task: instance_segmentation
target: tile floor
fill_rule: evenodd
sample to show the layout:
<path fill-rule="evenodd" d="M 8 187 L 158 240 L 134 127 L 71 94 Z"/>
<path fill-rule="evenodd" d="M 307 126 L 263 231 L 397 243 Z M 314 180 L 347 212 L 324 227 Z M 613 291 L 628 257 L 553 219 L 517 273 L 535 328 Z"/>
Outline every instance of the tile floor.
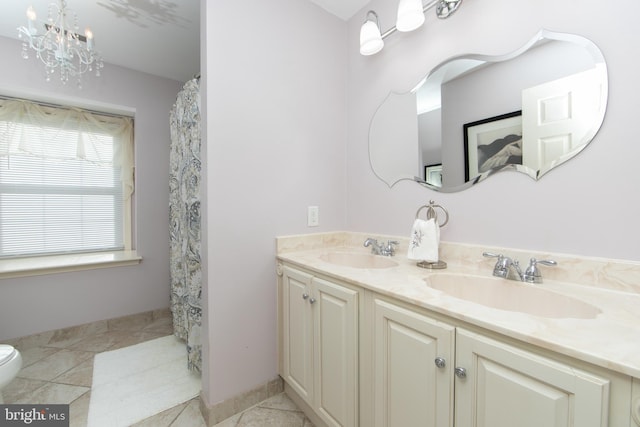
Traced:
<path fill-rule="evenodd" d="M 70 404 L 70 426 L 86 426 L 90 400 L 94 354 L 136 344 L 172 334 L 171 319 L 167 312 L 160 311 L 128 317 L 121 321 L 117 319 L 93 324 L 90 331 L 81 328 L 66 332 L 14 340 L 7 342 L 19 349 L 23 358 L 23 367 L 14 381 L 2 391 L 5 404 L 16 403 L 46 404 L 51 403 Z M 267 426 L 298 427 L 314 427 L 311 423 L 286 395 L 279 394 L 216 425 L 218 427 L 263 427 Z M 141 421 L 134 426 L 155 427 L 204 427 L 205 423 L 199 409 L 199 397 Z"/>

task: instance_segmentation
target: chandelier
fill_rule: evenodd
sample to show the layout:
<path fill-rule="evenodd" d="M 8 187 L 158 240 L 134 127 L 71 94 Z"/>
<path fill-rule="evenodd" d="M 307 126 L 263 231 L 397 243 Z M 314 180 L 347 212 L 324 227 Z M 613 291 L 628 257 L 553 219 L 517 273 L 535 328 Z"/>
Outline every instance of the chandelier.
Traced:
<path fill-rule="evenodd" d="M 85 30 L 84 35 L 79 34 L 79 30 L 76 14 L 69 9 L 65 0 L 59 0 L 49 5 L 47 22 L 41 22 L 42 26 L 38 28 L 36 12 L 31 5 L 26 12 L 28 21 L 27 26 L 18 27 L 18 36 L 22 41 L 22 58 L 29 59 L 29 49 L 33 49 L 37 58 L 45 64 L 46 81 L 50 81 L 53 74 L 58 70 L 63 84 L 67 83 L 70 78 L 76 78 L 78 87 L 81 87 L 81 76 L 85 73 L 95 71 L 95 76 L 100 77 L 100 71 L 104 66 L 102 59 L 94 48 L 93 34 L 89 28 Z M 73 26 L 68 21 L 70 14 L 73 19 Z"/>

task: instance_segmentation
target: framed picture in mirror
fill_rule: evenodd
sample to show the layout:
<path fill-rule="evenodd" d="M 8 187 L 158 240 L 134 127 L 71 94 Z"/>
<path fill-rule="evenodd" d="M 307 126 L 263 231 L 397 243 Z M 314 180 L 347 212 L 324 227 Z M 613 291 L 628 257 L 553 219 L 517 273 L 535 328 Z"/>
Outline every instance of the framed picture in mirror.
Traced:
<path fill-rule="evenodd" d="M 465 181 L 469 181 L 486 172 L 501 168 L 507 165 L 522 165 L 522 110 L 512 112 L 469 123 L 463 124 L 465 165 Z"/>
<path fill-rule="evenodd" d="M 442 164 L 433 164 L 431 165 L 427 165 L 424 167 L 425 171 L 425 182 L 430 185 L 437 187 L 442 187 Z"/>

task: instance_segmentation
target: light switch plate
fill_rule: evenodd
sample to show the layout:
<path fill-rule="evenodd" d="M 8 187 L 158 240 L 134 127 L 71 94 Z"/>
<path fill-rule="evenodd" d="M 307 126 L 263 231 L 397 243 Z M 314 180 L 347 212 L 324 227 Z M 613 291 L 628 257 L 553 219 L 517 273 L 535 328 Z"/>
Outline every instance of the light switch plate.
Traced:
<path fill-rule="evenodd" d="M 319 207 L 317 206 L 310 206 L 308 207 L 307 218 L 307 225 L 310 227 L 315 227 L 319 225 Z"/>

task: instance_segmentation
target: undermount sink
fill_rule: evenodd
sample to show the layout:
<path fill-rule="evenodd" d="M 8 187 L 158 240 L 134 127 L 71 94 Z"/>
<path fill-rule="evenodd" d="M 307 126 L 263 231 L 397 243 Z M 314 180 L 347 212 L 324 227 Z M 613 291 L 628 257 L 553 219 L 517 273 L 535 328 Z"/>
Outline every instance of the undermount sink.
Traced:
<path fill-rule="evenodd" d="M 450 296 L 485 306 L 508 311 L 524 313 L 540 317 L 551 318 L 566 318 L 589 319 L 595 318 L 601 311 L 597 307 L 573 298 L 540 288 L 533 285 L 498 278 L 457 274 L 439 273 L 424 279 L 429 286 L 445 293 Z"/>
<path fill-rule="evenodd" d="M 330 252 L 320 256 L 320 259 L 326 262 L 337 265 L 365 269 L 381 269 L 394 267 L 398 265 L 395 261 L 383 256 L 364 253 L 350 252 Z"/>

